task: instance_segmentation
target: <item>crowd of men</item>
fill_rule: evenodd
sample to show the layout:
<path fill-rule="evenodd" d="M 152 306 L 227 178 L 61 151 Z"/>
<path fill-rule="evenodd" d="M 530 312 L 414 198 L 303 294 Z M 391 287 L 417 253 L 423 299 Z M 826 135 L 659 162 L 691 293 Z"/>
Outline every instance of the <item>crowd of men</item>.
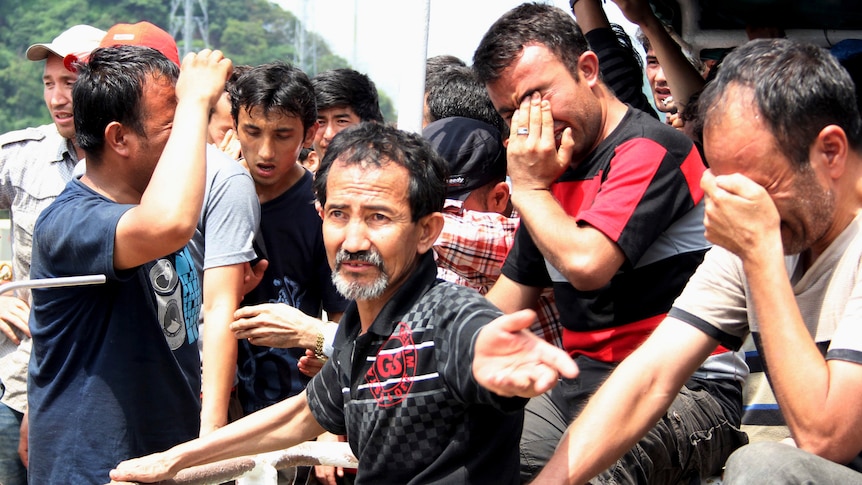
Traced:
<path fill-rule="evenodd" d="M 486 31 L 469 65 L 451 55 L 428 59 L 423 133 L 407 133 L 384 122 L 373 80 L 350 68 L 309 75 L 287 62 L 237 67 L 218 50 L 187 54 L 181 61 L 172 36 L 152 23 L 118 24 L 105 31 L 80 24 L 28 49 L 27 58 L 44 62 L 44 95 L 54 123 L 0 135 L 0 205 L 12 213 L 15 280 L 102 274 L 104 285 L 48 287 L 0 298 L 0 484 L 159 482 L 190 466 L 285 448 L 311 439 L 346 441 L 359 462 L 356 470 L 298 468 L 280 479 L 294 483 L 576 483 L 677 484 L 720 476 L 724 483 L 862 483 L 862 333 L 858 329 L 862 248 L 862 126 L 852 77 L 829 50 L 783 38 L 754 40 L 739 46 L 706 73 L 661 25 L 643 0 L 614 0 L 642 32 L 652 104 L 640 87 L 642 71 L 630 41 L 607 23 L 600 0 L 578 0 L 569 12 L 543 3 L 525 3 L 505 13 Z M 777 408 L 774 439 L 756 440 L 745 432 L 744 406 L 753 386 L 742 345 L 757 349 Z"/>

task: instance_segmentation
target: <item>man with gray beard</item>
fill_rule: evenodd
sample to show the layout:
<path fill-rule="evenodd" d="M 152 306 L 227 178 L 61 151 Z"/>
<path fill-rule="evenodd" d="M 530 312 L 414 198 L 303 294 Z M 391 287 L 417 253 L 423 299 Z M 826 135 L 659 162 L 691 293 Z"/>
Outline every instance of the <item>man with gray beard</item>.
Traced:
<path fill-rule="evenodd" d="M 536 395 L 554 384 L 561 373 L 572 378 L 578 370 L 566 353 L 524 330 L 536 318 L 531 309 L 504 316 L 476 291 L 438 279 L 431 249 L 443 226 L 442 208 L 445 195 L 445 163 L 420 136 L 377 123 L 363 123 L 340 133 L 330 145 L 314 184 L 323 221 L 323 236 L 336 287 L 348 298 L 355 299 L 345 311 L 336 334 L 334 353 L 303 393 L 255 413 L 199 439 L 176 446 L 165 452 L 121 463 L 110 475 L 116 481 L 155 481 L 169 478 L 183 468 L 222 459 L 284 448 L 319 435 L 324 431 L 346 435 L 359 464 L 355 483 L 518 483 L 518 441 L 523 419 L 524 399 L 502 397 L 478 385 L 472 369 L 481 359 L 490 365 L 483 370 L 517 379 L 537 370 L 545 371 L 535 379 L 524 381 Z M 475 353 L 473 348 L 500 348 L 500 343 L 486 340 L 520 327 L 525 343 L 520 349 L 530 357 L 505 369 L 492 365 L 503 360 L 498 352 Z"/>

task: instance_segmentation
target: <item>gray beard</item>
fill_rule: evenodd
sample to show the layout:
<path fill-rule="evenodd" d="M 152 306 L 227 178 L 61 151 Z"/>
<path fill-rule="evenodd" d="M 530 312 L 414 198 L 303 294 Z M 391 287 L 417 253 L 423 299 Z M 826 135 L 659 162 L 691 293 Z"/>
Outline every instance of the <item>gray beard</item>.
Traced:
<path fill-rule="evenodd" d="M 373 282 L 369 285 L 363 285 L 359 283 L 346 281 L 339 273 L 342 261 L 350 257 L 350 253 L 348 253 L 342 249 L 336 255 L 336 261 L 335 268 L 332 273 L 331 279 L 337 290 L 341 295 L 350 300 L 373 300 L 379 298 L 387 288 L 389 281 L 389 277 L 383 267 L 382 258 L 375 248 L 369 251 L 365 251 L 360 255 L 358 252 L 353 258 L 374 264 L 380 271 L 380 276 Z"/>
<path fill-rule="evenodd" d="M 388 287 L 389 279 L 385 273 L 381 273 L 379 277 L 370 285 L 363 285 L 359 283 L 346 281 L 337 271 L 332 271 L 332 280 L 337 290 L 341 295 L 350 300 L 373 300 L 379 298 Z"/>

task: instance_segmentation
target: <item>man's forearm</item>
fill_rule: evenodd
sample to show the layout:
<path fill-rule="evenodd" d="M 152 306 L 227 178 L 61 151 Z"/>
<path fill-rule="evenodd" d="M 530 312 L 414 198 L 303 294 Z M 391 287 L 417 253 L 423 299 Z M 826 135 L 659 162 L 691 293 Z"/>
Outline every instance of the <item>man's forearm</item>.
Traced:
<path fill-rule="evenodd" d="M 203 437 L 173 447 L 168 453 L 177 459 L 180 469 L 230 458 L 274 451 L 290 447 L 318 436 L 325 431 L 314 419 L 307 404 L 306 393 L 302 393 L 251 414 L 229 425 L 219 429 Z"/>
<path fill-rule="evenodd" d="M 513 200 L 521 216 L 521 221 L 528 229 L 532 239 L 543 255 L 575 288 L 584 291 L 596 289 L 606 285 L 624 262 L 625 256 L 619 246 L 599 230 L 591 226 L 580 226 L 575 219 L 567 214 L 549 190 L 521 190 L 514 193 Z M 547 222 L 554 221 L 553 225 Z"/>
<path fill-rule="evenodd" d="M 666 319 L 643 345 L 622 362 L 590 400 L 585 408 L 564 435 L 554 455 L 534 483 L 585 483 L 609 467 L 635 445 L 655 424 L 666 411 L 678 394 L 685 382 L 715 347 L 716 342 L 688 324 L 672 319 Z"/>
<path fill-rule="evenodd" d="M 779 405 L 796 442 L 802 448 L 827 440 L 835 440 L 836 416 L 831 410 L 833 406 L 846 407 L 844 402 L 838 403 L 829 397 L 832 391 L 829 368 L 806 327 L 798 308 L 793 291 L 787 276 L 783 254 L 761 254 L 758 261 L 750 261 L 743 266 L 751 293 L 753 304 L 758 321 L 763 357 L 770 372 L 770 382 Z"/>

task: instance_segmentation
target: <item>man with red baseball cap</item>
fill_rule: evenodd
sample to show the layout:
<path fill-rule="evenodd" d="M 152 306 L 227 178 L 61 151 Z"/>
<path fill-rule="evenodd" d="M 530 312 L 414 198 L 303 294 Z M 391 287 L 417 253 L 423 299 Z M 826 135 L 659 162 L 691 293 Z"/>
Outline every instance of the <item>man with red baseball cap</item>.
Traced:
<path fill-rule="evenodd" d="M 12 226 L 13 276 L 15 281 L 29 279 L 33 226 L 38 215 L 63 189 L 72 176 L 73 170 L 82 154 L 76 144 L 71 89 L 78 75 L 65 65 L 64 61 L 86 57 L 104 37 L 105 31 L 86 25 L 74 25 L 49 42 L 32 44 L 26 51 L 26 58 L 32 61 L 45 61 L 43 73 L 44 100 L 54 123 L 10 132 L 0 136 L 0 209 L 10 210 Z M 27 405 L 27 368 L 31 345 L 28 326 L 30 303 L 29 291 L 22 291 L 14 296 L 0 296 L 0 383 L 3 389 L 0 401 L 0 484 L 17 485 L 26 483 L 26 470 L 18 455 L 20 425 Z"/>
<path fill-rule="evenodd" d="M 253 181 L 247 170 L 212 145 L 207 145 L 207 179 L 203 210 L 189 246 L 203 289 L 202 314 L 209 325 L 203 326 L 201 334 L 207 342 L 202 353 L 203 368 L 202 393 L 206 398 L 202 401 L 201 434 L 205 434 L 226 424 L 236 373 L 237 340 L 229 329 L 243 294 L 245 267 L 256 257 L 252 242 L 259 226 L 260 208 Z M 101 42 L 100 47 L 110 47 L 118 45 L 135 45 L 153 48 L 175 63 L 179 63 L 177 44 L 169 33 L 147 21 L 134 24 L 117 24 L 110 28 Z"/>

